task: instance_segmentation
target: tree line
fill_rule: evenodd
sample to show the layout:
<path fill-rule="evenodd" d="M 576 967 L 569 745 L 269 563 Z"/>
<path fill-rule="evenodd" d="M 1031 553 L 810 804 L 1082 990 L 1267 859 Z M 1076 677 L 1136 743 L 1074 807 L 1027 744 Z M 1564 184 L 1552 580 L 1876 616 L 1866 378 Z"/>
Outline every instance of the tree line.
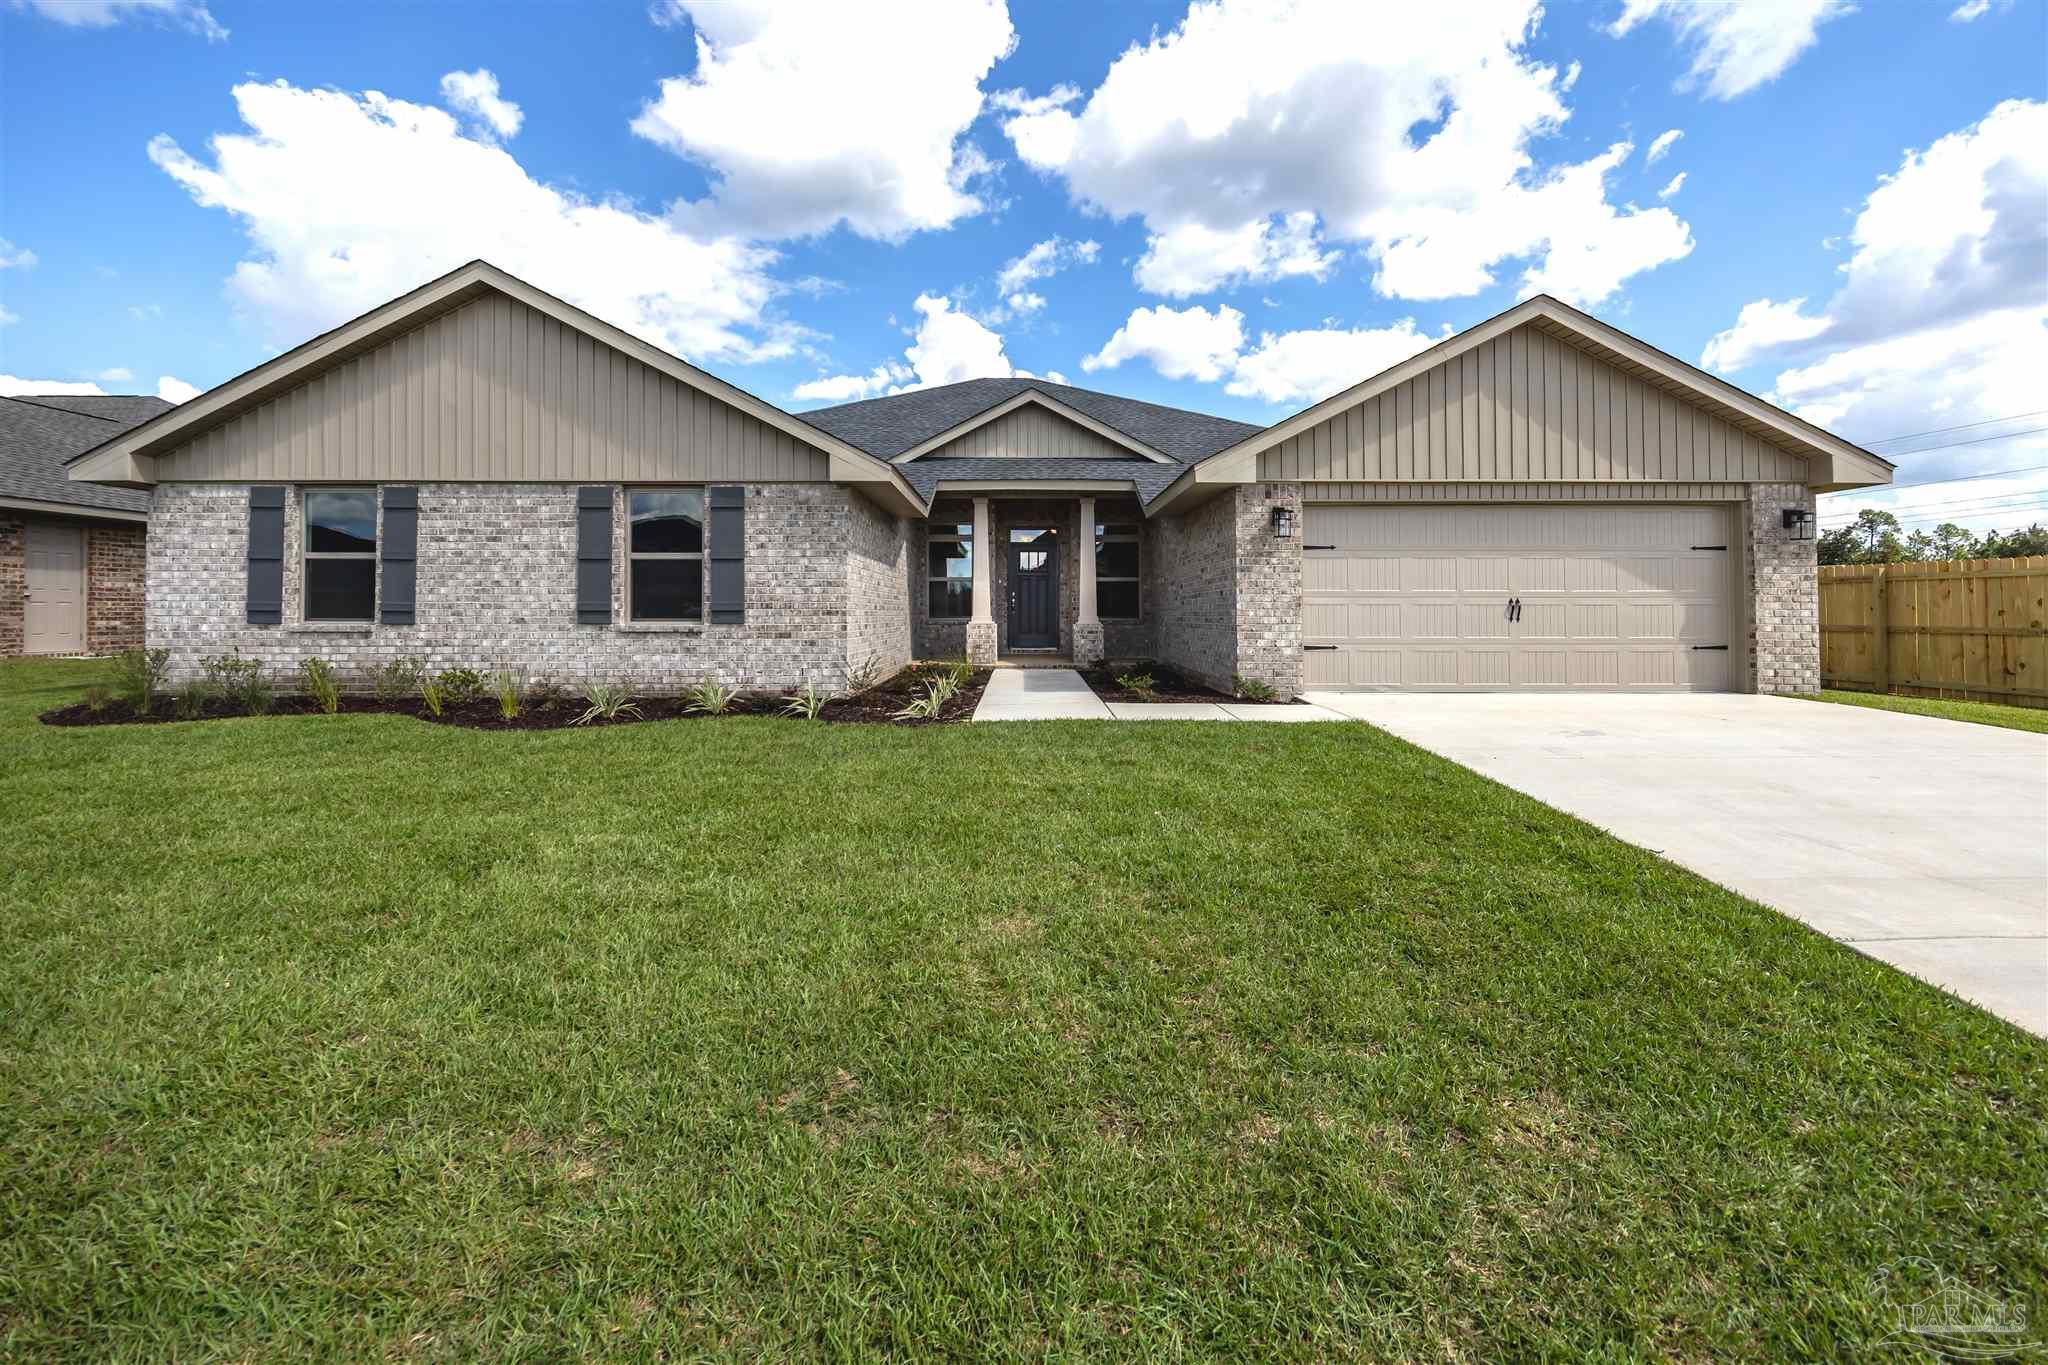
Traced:
<path fill-rule="evenodd" d="M 1865 507 L 1853 523 L 1823 532 L 1816 543 L 1820 565 L 1838 565 L 1943 561 L 2048 555 L 2048 528 L 2038 523 L 2008 532 L 1989 531 L 1980 536 L 1954 523 L 1942 523 L 1931 531 L 1920 529 L 1906 535 L 1893 512 Z"/>

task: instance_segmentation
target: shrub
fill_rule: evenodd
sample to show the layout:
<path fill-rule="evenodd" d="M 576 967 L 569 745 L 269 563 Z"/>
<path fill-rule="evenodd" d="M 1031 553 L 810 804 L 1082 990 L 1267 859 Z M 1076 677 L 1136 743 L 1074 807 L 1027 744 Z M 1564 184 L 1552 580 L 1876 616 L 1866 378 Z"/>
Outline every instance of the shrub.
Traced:
<path fill-rule="evenodd" d="M 1155 676 L 1148 672 L 1129 672 L 1115 676 L 1115 680 L 1118 686 L 1136 696 L 1143 702 L 1155 702 L 1158 698 Z"/>
<path fill-rule="evenodd" d="M 333 715 L 337 713 L 340 694 L 339 678 L 332 664 L 320 657 L 308 657 L 300 661 L 299 670 L 305 693 L 316 702 L 324 714 Z"/>
<path fill-rule="evenodd" d="M 96 715 L 102 713 L 107 707 L 112 699 L 107 687 L 94 684 L 86 690 L 84 701 L 89 711 Z"/>
<path fill-rule="evenodd" d="M 152 710 L 168 673 L 169 649 L 158 648 L 153 650 L 129 649 L 117 655 L 114 662 L 113 695 L 127 702 L 138 711 L 145 714 Z"/>
<path fill-rule="evenodd" d="M 819 690 L 814 683 L 807 683 L 802 689 L 786 700 L 782 708 L 784 713 L 810 720 L 818 719 L 824 707 L 830 699 L 830 694 Z"/>
<path fill-rule="evenodd" d="M 173 715 L 180 720 L 194 720 L 202 717 L 216 694 L 213 685 L 203 680 L 191 680 L 179 687 L 173 695 Z"/>
<path fill-rule="evenodd" d="M 944 681 L 940 680 L 928 684 L 925 695 L 911 701 L 892 715 L 897 719 L 929 719 L 937 717 L 952 694 L 951 690 L 944 687 Z"/>
<path fill-rule="evenodd" d="M 486 678 L 476 670 L 468 668 L 456 668 L 443 671 L 438 677 L 445 696 L 449 703 L 460 704 L 481 700 L 485 695 L 487 688 Z"/>
<path fill-rule="evenodd" d="M 947 662 L 947 669 L 955 690 L 967 686 L 973 679 L 974 665 L 964 658 Z"/>
<path fill-rule="evenodd" d="M 521 690 L 517 676 L 509 670 L 500 669 L 492 675 L 492 683 L 502 718 L 507 721 L 516 720 L 520 714 L 522 707 Z"/>
<path fill-rule="evenodd" d="M 412 694 L 416 690 L 425 671 L 423 661 L 416 656 L 406 655 L 389 660 L 372 675 L 373 688 L 379 701 L 387 703 L 396 702 Z"/>
<path fill-rule="evenodd" d="M 1237 697 L 1254 702 L 1268 702 L 1274 700 L 1277 694 L 1271 685 L 1261 680 L 1233 673 L 1233 692 Z"/>
<path fill-rule="evenodd" d="M 716 715 L 725 713 L 739 695 L 739 689 L 722 685 L 708 676 L 694 686 L 684 689 L 682 696 L 687 700 L 686 712 Z"/>
<path fill-rule="evenodd" d="M 228 703 L 251 715 L 262 715 L 270 710 L 274 700 L 274 688 L 264 674 L 260 660 L 243 659 L 236 649 L 227 654 L 204 659 L 201 664 L 205 680 L 213 695 L 226 699 Z"/>
<path fill-rule="evenodd" d="M 448 699 L 444 685 L 438 677 L 430 674 L 422 673 L 418 680 L 418 690 L 423 705 L 431 716 L 437 718 L 442 716 L 444 707 Z"/>
<path fill-rule="evenodd" d="M 638 716 L 640 712 L 636 704 L 630 702 L 628 689 L 622 684 L 597 681 L 586 683 L 581 694 L 588 704 L 587 709 L 571 723 L 581 726 L 595 720 L 610 722 L 629 716 Z"/>
<path fill-rule="evenodd" d="M 850 669 L 847 678 L 847 690 L 850 695 L 857 695 L 871 689 L 884 680 L 884 669 L 878 654 L 870 653 L 862 663 Z"/>

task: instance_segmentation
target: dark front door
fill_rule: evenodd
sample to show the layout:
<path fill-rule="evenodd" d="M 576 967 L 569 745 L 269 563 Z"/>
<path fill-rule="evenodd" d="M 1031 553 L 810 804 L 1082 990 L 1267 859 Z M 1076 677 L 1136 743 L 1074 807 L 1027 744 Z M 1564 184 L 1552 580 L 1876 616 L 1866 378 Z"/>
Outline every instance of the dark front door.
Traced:
<path fill-rule="evenodd" d="M 1008 642 L 1012 649 L 1050 649 L 1058 646 L 1058 545 L 1051 532 L 1039 532 L 1031 541 L 1010 544 Z"/>

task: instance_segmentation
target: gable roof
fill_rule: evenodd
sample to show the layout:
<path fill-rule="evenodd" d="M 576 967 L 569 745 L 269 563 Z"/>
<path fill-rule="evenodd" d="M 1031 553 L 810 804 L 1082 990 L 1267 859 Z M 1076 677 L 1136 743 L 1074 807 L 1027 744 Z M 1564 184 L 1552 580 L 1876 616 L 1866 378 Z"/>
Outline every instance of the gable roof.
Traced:
<path fill-rule="evenodd" d="M 152 453 L 175 446 L 297 384 L 330 365 L 366 351 L 491 291 L 503 294 L 823 452 L 829 458 L 833 481 L 860 485 L 897 511 L 921 516 L 923 508 L 915 493 L 888 462 L 831 435 L 631 334 L 533 286 L 484 261 L 478 259 L 331 330 L 71 459 L 70 479 L 144 485 L 153 483 Z"/>
<path fill-rule="evenodd" d="M 1049 398 L 1055 411 L 1064 407 L 1173 462 L 1184 464 L 1205 458 L 1261 431 L 1252 424 L 1032 378 L 973 379 L 795 414 L 801 420 L 883 459 L 895 460 L 972 427 L 999 414 L 995 410 L 1027 393 Z"/>
<path fill-rule="evenodd" d="M 70 481 L 66 475 L 65 461 L 170 409 L 174 405 L 154 396 L 54 396 L 26 395 L 0 398 L 0 505 L 30 503 L 60 511 L 115 513 L 125 519 L 147 514 L 151 497 L 145 492 Z"/>

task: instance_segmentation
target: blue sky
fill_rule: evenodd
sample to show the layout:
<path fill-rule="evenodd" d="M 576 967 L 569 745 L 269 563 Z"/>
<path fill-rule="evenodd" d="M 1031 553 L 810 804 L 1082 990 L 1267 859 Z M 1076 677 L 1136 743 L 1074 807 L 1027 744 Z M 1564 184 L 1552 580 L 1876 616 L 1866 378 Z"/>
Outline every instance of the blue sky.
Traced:
<path fill-rule="evenodd" d="M 157 0 L 0 0 L 0 383 L 21 392 L 75 385 L 178 396 L 207 387 L 470 257 L 482 255 L 790 409 L 979 374 L 1022 372 L 1269 423 L 1541 288 L 1899 460 L 1901 484 L 2047 464 L 2048 281 L 2048 6 L 2037 0 L 1848 5 L 1832 0 L 1705 6 L 1626 0 L 1538 8 L 1526 0 L 1469 0 L 1449 26 L 1436 6 L 946 3 L 757 8 L 749 4 L 287 5 Z M 1825 519 L 1870 502 L 1984 527 L 2044 516 L 2048 470 L 1830 503 Z"/>

